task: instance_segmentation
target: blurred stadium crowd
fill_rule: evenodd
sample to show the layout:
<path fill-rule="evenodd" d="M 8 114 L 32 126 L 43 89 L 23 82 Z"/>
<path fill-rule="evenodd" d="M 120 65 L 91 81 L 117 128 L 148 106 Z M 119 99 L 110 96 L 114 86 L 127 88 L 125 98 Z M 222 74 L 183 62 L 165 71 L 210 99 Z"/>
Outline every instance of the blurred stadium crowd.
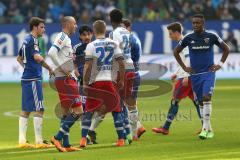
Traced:
<path fill-rule="evenodd" d="M 240 20 L 240 0 L 168 0 L 99 0 L 0 0 L 0 23 L 20 23 L 27 22 L 31 16 L 38 16 L 45 19 L 47 23 L 51 23 L 58 22 L 61 17 L 65 15 L 70 15 L 76 17 L 79 22 L 85 23 L 89 23 L 98 19 L 102 19 L 108 22 L 108 14 L 112 9 L 117 8 L 121 9 L 124 12 L 125 16 L 134 21 L 153 21 L 170 20 L 189 21 L 190 16 L 195 13 L 204 13 L 207 20 Z"/>

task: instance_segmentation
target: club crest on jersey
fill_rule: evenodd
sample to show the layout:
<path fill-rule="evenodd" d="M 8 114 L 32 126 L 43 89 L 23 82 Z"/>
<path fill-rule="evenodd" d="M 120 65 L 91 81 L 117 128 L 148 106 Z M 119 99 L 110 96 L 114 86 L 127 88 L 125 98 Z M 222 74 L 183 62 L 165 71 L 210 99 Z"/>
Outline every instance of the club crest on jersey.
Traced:
<path fill-rule="evenodd" d="M 60 46 L 62 43 L 62 42 L 63 41 L 59 40 L 57 41 Z"/>
<path fill-rule="evenodd" d="M 205 43 L 209 43 L 209 38 L 206 38 L 204 39 Z"/>

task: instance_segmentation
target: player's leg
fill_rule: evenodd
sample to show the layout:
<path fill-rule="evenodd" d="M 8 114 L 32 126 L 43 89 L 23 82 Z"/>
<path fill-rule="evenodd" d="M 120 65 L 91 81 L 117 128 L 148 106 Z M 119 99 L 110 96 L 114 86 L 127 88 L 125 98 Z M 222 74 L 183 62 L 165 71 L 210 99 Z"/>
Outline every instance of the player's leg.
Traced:
<path fill-rule="evenodd" d="M 112 114 L 114 122 L 114 124 L 118 137 L 118 141 L 116 145 L 118 146 L 122 146 L 125 145 L 125 137 L 124 132 L 123 119 L 121 113 L 122 112 L 117 112 L 113 111 Z"/>
<path fill-rule="evenodd" d="M 213 90 L 215 86 L 215 74 L 213 73 L 208 73 L 210 74 L 206 74 L 205 77 L 206 80 L 204 81 L 203 88 L 203 128 L 208 131 L 207 139 L 208 138 L 213 138 L 214 134 L 212 128 L 210 118 L 211 120 L 212 107 L 212 103 L 211 99 L 213 92 Z"/>
<path fill-rule="evenodd" d="M 134 72 L 128 72 L 126 74 L 124 90 L 125 89 L 124 101 L 124 105 L 128 108 L 129 112 L 129 118 L 131 126 L 133 136 L 137 137 L 137 124 L 139 120 L 137 106 L 136 107 L 137 102 L 135 101 L 137 100 L 136 93 L 134 97 L 134 86 L 137 86 L 137 84 L 135 84 L 135 81 L 137 77 L 137 74 Z"/>
<path fill-rule="evenodd" d="M 51 140 L 52 142 L 58 150 L 62 152 L 69 151 L 73 151 L 77 150 L 77 149 L 71 146 L 62 146 L 60 142 L 63 139 L 64 135 L 70 134 L 69 133 L 70 129 L 72 126 L 79 118 L 82 114 L 83 112 L 79 94 L 77 84 L 75 80 L 71 78 L 66 78 L 64 81 L 64 85 L 61 87 L 64 87 L 66 92 L 68 93 L 68 96 L 64 105 L 69 106 L 69 111 L 63 123 L 58 132 Z M 61 102 L 61 104 L 63 100 L 64 101 L 63 99 Z"/>
<path fill-rule="evenodd" d="M 126 106 L 125 106 L 123 101 L 121 101 L 121 105 L 122 109 L 121 113 L 123 120 L 124 130 L 125 138 L 127 142 L 127 143 L 131 144 L 132 142 L 132 138 L 131 127 L 129 119 L 129 112 Z"/>
<path fill-rule="evenodd" d="M 179 107 L 179 103 L 181 99 L 185 98 L 188 94 L 187 89 L 188 87 L 183 86 L 182 81 L 183 81 L 182 77 L 180 80 L 179 78 L 175 85 L 173 93 L 173 97 L 171 101 L 170 107 L 167 116 L 167 118 L 163 126 L 164 127 L 154 128 L 153 129 L 152 128 L 153 132 L 159 133 L 163 133 L 161 134 L 167 135 L 169 134 L 169 130 L 172 123 L 172 122 L 176 116 L 178 112 Z"/>
<path fill-rule="evenodd" d="M 92 117 L 93 113 L 91 112 L 85 112 L 82 117 L 82 137 L 80 141 L 80 147 L 86 147 L 87 143 L 87 137 L 89 129 L 91 125 Z"/>
<path fill-rule="evenodd" d="M 32 85 L 32 81 L 23 81 L 21 82 L 22 92 L 22 110 L 19 117 L 19 147 L 22 148 L 31 148 L 35 146 L 33 145 L 28 143 L 26 137 L 27 130 L 28 126 L 28 120 L 29 116 L 32 111 L 35 111 L 35 105 L 34 101 Z"/>
<path fill-rule="evenodd" d="M 103 120 L 105 116 L 106 115 L 99 113 L 101 112 L 95 111 L 92 117 L 92 120 L 91 125 L 89 129 L 88 134 L 92 143 L 95 144 L 97 144 L 96 137 L 96 132 L 95 130 Z"/>

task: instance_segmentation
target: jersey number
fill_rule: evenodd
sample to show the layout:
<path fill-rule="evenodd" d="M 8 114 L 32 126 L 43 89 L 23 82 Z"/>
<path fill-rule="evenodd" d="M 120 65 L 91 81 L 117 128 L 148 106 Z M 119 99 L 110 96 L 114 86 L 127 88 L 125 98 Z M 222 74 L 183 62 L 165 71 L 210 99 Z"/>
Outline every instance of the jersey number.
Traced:
<path fill-rule="evenodd" d="M 22 51 L 23 63 L 26 64 L 27 62 L 26 53 L 25 49 L 26 51 L 26 46 L 24 44 L 22 47 Z"/>
<path fill-rule="evenodd" d="M 100 55 L 98 59 L 98 64 L 105 65 L 110 65 L 112 60 L 114 49 L 112 47 L 108 47 L 102 48 L 104 47 L 99 47 L 97 48 L 96 49 L 96 53 L 100 53 Z M 105 58 L 106 51 L 108 54 Z"/>
<path fill-rule="evenodd" d="M 126 35 L 123 35 L 122 39 L 123 38 L 122 46 L 123 52 L 125 54 L 130 54 L 129 40 L 129 39 Z"/>

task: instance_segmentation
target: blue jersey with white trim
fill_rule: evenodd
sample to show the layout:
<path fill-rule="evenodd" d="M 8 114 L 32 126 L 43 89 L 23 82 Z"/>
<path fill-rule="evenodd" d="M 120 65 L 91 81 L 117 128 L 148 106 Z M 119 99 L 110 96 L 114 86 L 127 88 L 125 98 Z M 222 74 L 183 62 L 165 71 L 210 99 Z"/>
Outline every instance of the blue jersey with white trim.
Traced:
<path fill-rule="evenodd" d="M 195 33 L 195 32 L 188 34 L 180 41 L 178 45 L 184 48 L 188 46 L 189 50 L 190 62 L 190 64 L 194 71 L 197 73 L 209 72 L 210 67 L 214 64 L 214 57 L 213 46 L 216 45 L 219 47 L 221 47 L 220 45 L 223 41 L 216 33 L 205 30 L 203 33 L 199 34 Z"/>
<path fill-rule="evenodd" d="M 73 54 L 75 55 L 74 62 L 78 67 L 78 70 L 80 74 L 80 78 L 81 77 L 83 76 L 83 72 L 85 61 L 85 51 L 87 44 L 88 43 L 84 43 L 80 42 L 80 43 L 74 46 L 73 51 L 74 49 Z"/>
<path fill-rule="evenodd" d="M 142 49 L 140 40 L 135 34 L 131 34 L 130 37 L 131 53 L 131 58 L 133 62 L 135 69 L 135 71 L 138 71 L 139 69 L 139 60 L 142 53 Z"/>
<path fill-rule="evenodd" d="M 29 34 L 25 36 L 24 41 L 18 53 L 18 55 L 22 57 L 23 59 L 24 67 L 24 71 L 22 75 L 22 80 L 29 80 L 42 79 L 42 68 L 41 64 L 37 63 L 34 59 L 34 54 L 40 54 L 38 43 L 38 42 L 37 38 L 33 37 L 33 35 Z"/>

